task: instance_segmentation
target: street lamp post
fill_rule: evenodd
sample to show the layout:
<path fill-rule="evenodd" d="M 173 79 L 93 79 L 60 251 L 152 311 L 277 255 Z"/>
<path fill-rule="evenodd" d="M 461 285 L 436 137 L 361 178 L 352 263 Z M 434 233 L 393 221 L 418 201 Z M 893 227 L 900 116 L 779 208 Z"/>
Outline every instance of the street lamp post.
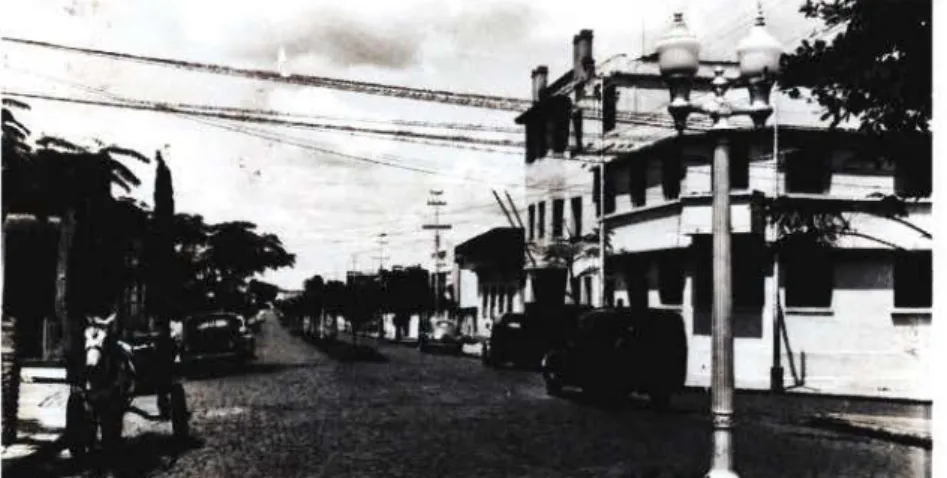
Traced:
<path fill-rule="evenodd" d="M 731 233 L 729 181 L 729 133 L 732 129 L 728 119 L 733 116 L 742 115 L 750 116 L 756 127 L 762 127 L 772 111 L 769 101 L 770 92 L 779 67 L 779 61 L 782 50 L 778 42 L 766 32 L 761 10 L 755 25 L 737 48 L 742 83 L 746 85 L 750 95 L 750 104 L 745 106 L 734 105 L 724 97 L 735 81 L 724 77 L 722 67 L 715 68 L 715 77 L 711 83 L 714 95 L 707 104 L 695 105 L 690 102 L 691 83 L 699 68 L 699 42 L 686 26 L 680 13 L 676 13 L 671 28 L 657 45 L 661 72 L 669 87 L 671 99 L 668 109 L 679 132 L 683 133 L 690 113 L 701 113 L 710 117 L 713 123 L 712 134 L 716 142 L 713 156 L 712 183 L 713 196 L 712 211 L 713 258 L 712 375 L 712 396 L 713 450 L 708 478 L 737 477 L 733 464 L 734 451 L 732 443 L 734 378 L 732 318 Z"/>

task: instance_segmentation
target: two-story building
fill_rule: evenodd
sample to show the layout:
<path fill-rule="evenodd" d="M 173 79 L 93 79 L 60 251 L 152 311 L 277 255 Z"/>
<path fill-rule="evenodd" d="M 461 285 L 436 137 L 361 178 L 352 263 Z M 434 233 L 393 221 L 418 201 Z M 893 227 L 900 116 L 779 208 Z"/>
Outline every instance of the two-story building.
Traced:
<path fill-rule="evenodd" d="M 930 136 L 871 138 L 843 128 L 831 129 L 821 120 L 818 106 L 773 93 L 777 111 L 764 130 L 753 131 L 748 120 L 735 119 L 731 142 L 731 179 L 736 386 L 764 390 L 778 382 L 786 388 L 815 392 L 929 399 L 929 332 L 931 316 L 931 223 Z M 526 302 L 600 304 L 604 302 L 677 309 L 684 315 L 689 338 L 688 385 L 705 386 L 710 384 L 712 284 L 711 239 L 711 160 L 714 143 L 706 120 L 692 119 L 687 134 L 677 134 L 666 110 L 668 94 L 653 57 L 614 57 L 596 65 L 592 58 L 592 33 L 585 29 L 573 39 L 574 67 L 548 85 L 548 68 L 533 69 L 533 106 L 516 120 L 526 127 L 525 177 L 528 221 L 525 239 L 534 257 L 526 262 Z M 549 248 L 597 230 L 602 213 L 608 242 L 604 284 L 600 283 L 596 256 L 578 253 L 573 263 L 548 257 Z M 694 87 L 696 101 L 701 101 L 716 65 L 736 73 L 732 61 L 702 62 Z M 800 239 L 805 228 L 836 231 L 825 238 L 829 247 L 816 247 Z M 736 87 L 727 96 L 741 102 L 747 93 Z M 911 196 L 902 206 L 884 196 Z M 605 163 L 604 183 L 600 185 L 598 167 Z"/>

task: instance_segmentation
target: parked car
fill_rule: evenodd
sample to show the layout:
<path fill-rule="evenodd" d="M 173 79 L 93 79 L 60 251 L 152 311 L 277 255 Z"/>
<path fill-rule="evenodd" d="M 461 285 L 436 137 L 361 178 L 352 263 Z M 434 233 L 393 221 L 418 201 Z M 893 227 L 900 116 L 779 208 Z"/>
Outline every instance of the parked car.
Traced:
<path fill-rule="evenodd" d="M 548 350 L 550 346 L 549 333 L 542 326 L 538 317 L 528 315 L 524 313 L 506 313 L 490 327 L 490 336 L 484 343 L 481 357 L 484 364 L 488 366 L 498 366 L 510 363 L 518 367 L 534 367 L 539 365 L 543 356 Z"/>
<path fill-rule="evenodd" d="M 525 313 L 506 313 L 490 327 L 490 337 L 484 343 L 481 357 L 485 366 L 498 366 L 511 363 L 518 367 L 538 368 L 544 355 L 550 350 L 562 344 L 566 337 L 571 335 L 580 314 L 591 309 L 589 307 L 569 305 L 562 305 L 550 307 L 541 307 L 528 303 Z"/>
<path fill-rule="evenodd" d="M 550 395 L 558 395 L 564 386 L 577 386 L 584 392 L 603 399 L 615 399 L 627 397 L 632 392 L 648 394 L 656 408 L 666 408 L 671 395 L 683 388 L 686 371 L 687 345 L 682 315 L 673 311 L 650 309 L 605 309 L 593 310 L 580 317 L 573 337 L 544 356 L 541 367 L 547 391 Z"/>
<path fill-rule="evenodd" d="M 451 321 L 447 320 L 437 320 L 432 325 L 431 329 L 420 333 L 418 341 L 418 350 L 421 352 L 427 352 L 435 350 L 445 351 L 456 354 L 461 354 L 463 345 L 468 342 L 468 339 L 462 335 L 457 325 Z"/>
<path fill-rule="evenodd" d="M 181 361 L 187 363 L 217 359 L 228 359 L 242 362 L 255 357 L 255 339 L 253 334 L 246 325 L 245 319 L 238 314 L 227 312 L 217 312 L 192 316 L 187 318 L 183 323 L 181 338 Z"/>

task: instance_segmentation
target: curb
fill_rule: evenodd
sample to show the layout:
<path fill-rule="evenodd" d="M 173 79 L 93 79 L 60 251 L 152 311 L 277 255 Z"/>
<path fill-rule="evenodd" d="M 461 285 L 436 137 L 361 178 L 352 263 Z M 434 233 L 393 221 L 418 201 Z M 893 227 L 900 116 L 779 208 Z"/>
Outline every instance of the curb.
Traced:
<path fill-rule="evenodd" d="M 809 425 L 816 427 L 849 433 L 868 438 L 874 438 L 917 447 L 923 448 L 928 450 L 932 449 L 932 438 L 906 433 L 901 433 L 878 426 L 872 426 L 854 423 L 843 418 L 825 415 L 816 415 L 808 420 Z"/>

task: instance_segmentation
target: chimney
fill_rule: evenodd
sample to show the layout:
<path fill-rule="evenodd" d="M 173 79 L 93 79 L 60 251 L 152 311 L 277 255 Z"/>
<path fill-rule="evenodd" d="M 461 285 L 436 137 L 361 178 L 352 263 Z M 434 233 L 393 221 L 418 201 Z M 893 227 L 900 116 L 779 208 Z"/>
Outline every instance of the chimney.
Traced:
<path fill-rule="evenodd" d="M 544 95 L 544 91 L 547 87 L 548 75 L 548 68 L 544 65 L 539 65 L 532 72 L 532 98 L 534 102 L 538 102 Z"/>
<path fill-rule="evenodd" d="M 594 61 L 592 55 L 592 48 L 593 34 L 592 30 L 584 29 L 574 36 L 574 79 L 577 81 L 584 81 L 590 79 L 594 74 Z"/>

